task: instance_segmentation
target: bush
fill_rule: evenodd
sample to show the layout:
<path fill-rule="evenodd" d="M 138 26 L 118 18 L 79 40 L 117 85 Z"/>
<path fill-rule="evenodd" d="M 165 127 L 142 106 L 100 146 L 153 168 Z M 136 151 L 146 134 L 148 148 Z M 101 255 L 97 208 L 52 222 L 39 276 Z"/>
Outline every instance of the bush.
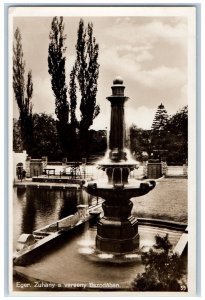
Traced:
<path fill-rule="evenodd" d="M 164 237 L 160 237 L 158 234 L 155 238 L 157 243 L 147 252 L 142 254 L 142 262 L 145 266 L 145 270 L 142 274 L 138 274 L 134 280 L 131 285 L 131 289 L 137 291 L 187 291 L 187 287 L 182 278 L 184 274 L 184 265 L 181 259 L 177 253 L 173 253 L 171 244 L 168 239 L 168 234 Z"/>

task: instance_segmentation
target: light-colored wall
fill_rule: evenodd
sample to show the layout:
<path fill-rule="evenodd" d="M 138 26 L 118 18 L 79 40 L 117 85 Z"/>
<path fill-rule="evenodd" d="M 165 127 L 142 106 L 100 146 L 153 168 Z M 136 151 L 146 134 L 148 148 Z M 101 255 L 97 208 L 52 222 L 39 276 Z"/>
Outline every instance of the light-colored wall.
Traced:
<path fill-rule="evenodd" d="M 22 152 L 13 152 L 13 179 L 16 180 L 17 178 L 16 171 L 16 167 L 18 163 L 22 163 L 23 165 L 24 170 L 26 167 L 26 160 L 27 154 L 25 150 Z"/>

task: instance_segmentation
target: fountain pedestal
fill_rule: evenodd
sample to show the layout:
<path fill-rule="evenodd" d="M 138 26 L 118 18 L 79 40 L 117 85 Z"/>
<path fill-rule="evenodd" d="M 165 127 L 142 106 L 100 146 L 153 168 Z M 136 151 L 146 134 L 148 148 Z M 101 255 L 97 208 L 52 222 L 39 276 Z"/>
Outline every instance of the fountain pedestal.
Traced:
<path fill-rule="evenodd" d="M 106 200 L 103 204 L 104 217 L 100 219 L 97 225 L 96 248 L 101 251 L 111 253 L 118 253 L 123 254 L 132 252 L 139 248 L 139 243 L 138 222 L 136 218 L 131 215 L 131 210 L 133 205 L 131 201 L 120 201 L 120 207 L 115 201 L 110 199 L 112 201 Z M 121 200 L 122 196 L 117 199 Z"/>
<path fill-rule="evenodd" d="M 129 200 L 133 197 L 137 197 L 147 193 L 156 186 L 154 181 L 146 182 L 135 181 L 130 183 L 128 179 L 130 172 L 136 168 L 138 162 L 127 158 L 127 152 L 125 148 L 125 132 L 124 109 L 124 104 L 128 99 L 128 97 L 124 96 L 124 89 L 123 80 L 118 77 L 113 81 L 112 91 L 112 95 L 106 98 L 111 102 L 111 121 L 109 143 L 109 157 L 104 159 L 101 163 L 98 164 L 98 167 L 106 172 L 108 180 L 105 184 L 100 181 L 91 182 L 85 185 L 85 189 L 90 194 L 105 199 L 102 207 L 105 215 L 97 222 L 96 250 L 100 252 L 113 253 L 119 255 L 136 252 L 139 248 L 139 243 L 138 222 L 136 218 L 130 214 L 134 204 Z"/>
<path fill-rule="evenodd" d="M 86 185 L 86 189 L 89 194 L 106 199 L 102 205 L 104 216 L 97 222 L 96 250 L 108 253 L 123 254 L 136 252 L 139 248 L 139 242 L 138 223 L 137 218 L 131 215 L 133 204 L 130 198 L 136 197 L 144 195 L 154 188 L 155 184 L 155 181 L 143 182 L 135 181 L 134 185 L 130 183 L 126 184 L 109 184 L 105 185 L 100 182 L 91 182 Z"/>

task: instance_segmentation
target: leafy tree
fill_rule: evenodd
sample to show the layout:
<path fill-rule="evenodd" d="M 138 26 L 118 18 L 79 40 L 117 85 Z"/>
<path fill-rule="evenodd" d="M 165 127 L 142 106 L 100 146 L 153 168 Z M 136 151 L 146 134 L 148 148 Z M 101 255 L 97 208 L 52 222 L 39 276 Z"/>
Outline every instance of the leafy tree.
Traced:
<path fill-rule="evenodd" d="M 68 139 L 67 141 L 68 133 L 69 109 L 69 104 L 67 100 L 67 90 L 65 70 L 65 65 L 66 59 L 65 55 L 66 48 L 64 44 L 66 37 L 64 33 L 64 28 L 63 17 L 57 18 L 59 17 L 54 17 L 51 24 L 51 29 L 49 37 L 50 40 L 48 52 L 48 71 L 51 76 L 51 83 L 53 91 L 55 98 L 55 103 L 56 107 L 55 112 L 58 120 L 57 124 L 57 128 L 61 144 L 64 154 L 67 154 L 68 148 Z"/>
<path fill-rule="evenodd" d="M 17 103 L 19 111 L 19 119 L 21 130 L 21 134 L 23 142 L 23 148 L 28 152 L 26 153 L 31 154 L 32 150 L 33 140 L 33 130 L 32 109 L 32 105 L 31 100 L 33 91 L 32 73 L 30 69 L 27 75 L 26 84 L 25 81 L 25 62 L 23 56 L 22 39 L 21 34 L 19 28 L 17 28 L 14 34 L 13 57 L 13 88 L 15 99 Z"/>
<path fill-rule="evenodd" d="M 43 156 L 47 156 L 49 160 L 62 160 L 62 152 L 60 148 L 59 143 L 57 129 L 56 122 L 51 115 L 48 115 L 44 113 L 40 114 L 35 113 L 37 114 L 33 114 L 33 141 L 32 158 L 39 158 Z M 13 149 L 16 151 L 23 151 L 21 132 L 20 128 L 20 124 L 18 120 L 14 119 L 13 122 Z"/>
<path fill-rule="evenodd" d="M 181 134 L 185 135 L 186 139 L 188 136 L 188 106 L 184 106 L 183 108 L 178 111 L 177 112 L 177 113 L 172 116 L 171 117 L 168 122 L 167 127 L 169 130 L 176 131 L 177 134 Z"/>
<path fill-rule="evenodd" d="M 169 143 L 168 147 L 171 151 L 168 152 L 170 153 L 167 158 L 168 162 L 172 160 L 174 156 L 176 162 L 181 163 L 185 163 L 188 157 L 188 106 L 185 106 L 175 114 L 169 118 L 166 128 L 167 131 L 169 136 Z"/>
<path fill-rule="evenodd" d="M 157 127 L 152 126 L 152 130 L 144 130 L 140 128 L 133 124 L 130 128 L 130 148 L 132 153 L 134 153 L 136 158 L 141 161 L 143 159 L 142 155 L 143 151 L 147 152 L 150 158 L 151 153 L 155 150 L 157 153 L 155 157 L 162 155 L 166 155 L 166 160 L 168 164 L 173 164 L 178 165 L 186 162 L 188 155 L 188 107 L 186 106 L 181 109 L 171 116 L 167 118 L 167 114 L 163 108 L 164 113 L 162 115 L 165 115 L 165 118 L 158 117 L 160 115 L 159 111 L 156 115 L 158 116 L 155 120 L 161 119 L 161 126 L 155 126 Z M 165 154 L 161 153 L 164 151 L 158 152 L 161 150 L 167 150 Z"/>
<path fill-rule="evenodd" d="M 89 149 L 91 154 L 95 155 L 96 154 L 98 155 L 106 152 L 107 146 L 107 134 L 105 130 L 100 130 L 96 131 L 92 129 L 90 130 L 89 131 L 89 137 L 90 145 L 90 149 Z"/>
<path fill-rule="evenodd" d="M 59 146 L 59 143 L 57 131 L 56 122 L 52 117 L 51 115 L 48 115 L 44 113 L 40 114 L 34 114 L 33 116 L 34 128 L 34 135 L 33 156 L 34 158 L 38 158 L 43 156 L 47 156 L 49 160 L 57 160 L 62 159 L 62 152 Z"/>
<path fill-rule="evenodd" d="M 130 147 L 131 153 L 133 153 L 136 159 L 142 161 L 143 159 L 143 152 L 147 152 L 149 156 L 151 152 L 150 135 L 150 130 L 144 130 L 140 128 L 139 129 L 136 125 L 132 124 L 132 125 L 130 128 Z"/>
<path fill-rule="evenodd" d="M 80 137 L 82 148 L 82 153 L 84 150 L 86 155 L 88 151 L 88 131 L 94 120 L 100 112 L 100 109 L 98 105 L 96 105 L 97 83 L 99 73 L 99 69 L 98 58 L 99 47 L 93 34 L 93 24 L 89 22 L 86 30 L 84 27 L 84 21 L 81 19 L 79 23 L 78 35 L 76 47 L 77 57 L 76 61 L 77 71 L 77 76 L 81 97 L 80 108 L 81 114 L 81 118 L 79 126 L 80 133 Z"/>
<path fill-rule="evenodd" d="M 23 144 L 21 130 L 20 121 L 16 119 L 13 119 L 13 151 L 19 152 L 17 151 L 23 151 Z"/>
<path fill-rule="evenodd" d="M 172 252 L 172 246 L 168 239 L 168 234 L 161 238 L 158 234 L 155 238 L 157 243 L 153 247 L 153 249 L 150 249 L 149 252 L 142 253 L 142 262 L 145 266 L 145 270 L 142 274 L 138 274 L 132 283 L 132 289 L 136 291 L 181 291 L 181 287 L 183 287 L 183 291 L 187 291 L 187 286 L 182 280 L 184 273 L 184 264 L 181 258 L 177 254 Z"/>

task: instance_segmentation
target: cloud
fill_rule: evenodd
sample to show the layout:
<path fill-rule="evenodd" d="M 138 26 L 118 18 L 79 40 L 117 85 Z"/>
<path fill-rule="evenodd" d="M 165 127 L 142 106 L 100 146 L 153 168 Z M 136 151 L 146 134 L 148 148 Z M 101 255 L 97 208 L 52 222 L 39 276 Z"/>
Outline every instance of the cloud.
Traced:
<path fill-rule="evenodd" d="M 109 70 L 115 70 L 115 74 L 123 74 L 123 77 L 136 82 L 141 85 L 154 89 L 161 90 L 178 87 L 185 84 L 186 80 L 186 76 L 185 72 L 177 67 L 173 67 L 164 65 L 159 65 L 153 68 L 149 67 L 144 68 L 139 59 L 132 53 L 128 53 L 120 57 L 118 50 L 114 47 L 110 47 L 109 49 L 105 50 L 100 59 L 101 66 Z M 141 60 L 143 55 L 145 60 L 146 52 L 141 52 Z"/>
<path fill-rule="evenodd" d="M 35 76 L 37 77 L 33 77 L 34 92 L 33 93 L 32 102 L 34 106 L 33 107 L 33 111 L 39 113 L 45 112 L 49 114 L 55 114 L 55 99 L 51 86 L 51 82 L 49 77 L 44 77 L 44 78 Z"/>
<path fill-rule="evenodd" d="M 135 57 L 132 53 L 129 53 L 125 55 L 121 56 L 115 47 L 111 47 L 104 50 L 104 51 L 100 56 L 100 63 L 101 67 L 110 70 L 112 70 L 113 73 L 118 74 L 124 74 L 128 75 L 129 78 L 132 77 L 135 72 L 141 68 L 140 64 L 136 62 Z"/>
<path fill-rule="evenodd" d="M 158 19 L 148 18 L 118 18 L 113 26 L 103 32 L 104 46 L 99 58 L 101 67 L 111 73 L 118 74 L 123 74 L 123 77 L 135 84 L 141 85 L 145 88 L 150 88 L 157 91 L 162 90 L 162 91 L 170 89 L 181 87 L 186 83 L 186 60 L 181 59 L 186 57 L 186 52 L 185 48 L 187 39 L 187 25 L 184 18 L 175 18 L 162 18 Z"/>
<path fill-rule="evenodd" d="M 71 55 L 71 54 L 67 57 L 66 61 L 65 66 L 66 73 L 67 83 L 69 83 L 70 75 L 72 69 L 74 65 L 76 59 L 76 55 Z"/>
<path fill-rule="evenodd" d="M 149 23 L 143 27 L 141 31 L 142 31 L 145 37 L 148 37 L 152 39 L 152 41 L 157 41 L 157 39 L 162 39 L 171 44 L 182 44 L 185 42 L 187 34 L 187 26 L 183 19 L 180 20 L 182 21 L 175 24 L 169 24 L 165 22 L 157 20 L 154 21 Z"/>
<path fill-rule="evenodd" d="M 134 124 L 141 128 L 146 129 L 150 129 L 156 112 L 156 109 L 150 109 L 144 106 L 140 106 L 139 108 L 135 109 L 132 107 L 128 106 L 125 106 L 125 120 L 126 128 L 128 128 L 133 124 Z M 109 131 L 110 124 L 109 117 L 111 112 L 107 113 L 106 113 L 102 111 L 99 116 L 95 119 L 91 128 L 97 130 L 103 129 L 107 128 Z"/>
<path fill-rule="evenodd" d="M 148 87 L 150 87 L 162 90 L 163 89 L 170 88 L 174 88 L 178 86 L 180 86 L 185 83 L 186 79 L 186 77 L 184 73 L 178 68 L 173 68 L 165 66 L 160 66 L 158 67 L 153 69 L 147 70 L 141 70 L 140 72 L 136 73 L 136 80 L 142 84 Z"/>
<path fill-rule="evenodd" d="M 105 99 L 111 92 L 112 79 L 117 75 L 121 75 L 124 79 L 124 83 L 126 87 L 125 93 L 132 99 L 138 99 L 128 105 L 132 107 L 130 110 L 130 119 L 136 120 L 145 127 L 149 127 L 147 124 L 143 125 L 143 119 L 147 120 L 151 119 L 151 111 L 142 110 L 141 107 L 146 106 L 150 108 L 156 107 L 162 101 L 166 101 L 166 108 L 174 112 L 179 105 L 182 106 L 186 104 L 187 100 L 187 47 L 187 26 L 185 18 L 165 17 L 147 17 L 143 17 L 95 18 L 93 22 L 96 39 L 100 47 L 99 53 L 100 73 L 98 84 L 97 102 L 101 107 L 101 113 L 94 121 L 94 125 L 100 129 L 109 125 L 109 118 L 107 113 L 108 107 Z M 34 112 L 46 112 L 55 114 L 55 99 L 51 88 L 50 77 L 48 73 L 47 57 L 48 53 L 48 35 L 50 28 L 51 19 L 44 18 L 39 21 L 39 17 L 31 20 L 22 18 L 26 21 L 22 24 L 23 47 L 27 66 L 32 69 L 34 85 L 34 93 L 32 101 L 34 105 Z M 76 33 L 79 20 L 74 20 L 73 23 L 69 23 L 73 18 L 67 19 L 68 33 L 68 49 L 66 63 L 66 79 L 67 85 L 69 85 L 69 76 L 76 55 L 75 53 Z M 19 112 L 14 104 L 15 114 Z M 80 114 L 78 108 L 77 112 L 78 118 Z M 79 107 L 80 98 L 78 98 L 78 105 Z M 138 104 L 141 110 L 137 108 Z M 39 32 L 41 35 L 39 40 Z"/>
<path fill-rule="evenodd" d="M 126 56 L 135 61 L 138 62 L 148 61 L 153 59 L 153 56 L 150 51 L 151 49 L 151 47 L 147 45 L 141 46 L 136 46 L 128 44 L 125 45 L 123 44 L 116 46 L 116 50 L 118 53 L 120 57 L 126 57 Z"/>
<path fill-rule="evenodd" d="M 105 128 L 109 128 L 110 124 L 109 123 L 109 115 L 101 111 L 101 113 L 94 119 L 93 124 L 90 129 L 99 130 L 104 130 Z"/>
<path fill-rule="evenodd" d="M 141 128 L 146 129 L 150 129 L 153 121 L 156 110 L 157 109 L 153 109 L 143 106 L 138 107 L 140 108 L 134 109 L 130 107 L 126 107 L 125 112 L 125 116 L 127 127 L 128 127 L 133 124 L 134 124 Z"/>
<path fill-rule="evenodd" d="M 171 22 L 175 18 L 171 17 L 169 22 L 169 18 L 162 19 L 158 20 L 151 18 L 145 22 L 143 17 L 140 22 L 140 18 L 137 18 L 137 23 L 135 22 L 136 18 L 128 18 L 130 19 L 121 18 L 121 20 L 118 19 L 118 22 L 106 31 L 106 35 L 111 37 L 115 40 L 117 39 L 124 43 L 142 45 L 149 45 L 157 42 L 162 39 L 171 44 L 179 44 L 183 45 L 185 43 L 187 34 L 187 25 L 185 19 L 181 18 L 178 22 Z"/>
<path fill-rule="evenodd" d="M 45 75 L 47 76 L 33 76 L 34 91 L 33 94 L 32 102 L 34 105 L 33 110 L 34 108 L 34 112 L 41 113 L 41 112 L 45 112 L 49 114 L 55 114 L 55 98 L 51 85 L 51 79 L 50 75 Z M 69 83 L 70 73 L 75 61 L 75 56 L 70 55 L 68 59 L 67 58 L 65 67 L 66 71 L 66 83 L 68 87 L 68 91 L 69 89 Z M 67 98 L 69 102 L 69 93 L 67 93 Z"/>

